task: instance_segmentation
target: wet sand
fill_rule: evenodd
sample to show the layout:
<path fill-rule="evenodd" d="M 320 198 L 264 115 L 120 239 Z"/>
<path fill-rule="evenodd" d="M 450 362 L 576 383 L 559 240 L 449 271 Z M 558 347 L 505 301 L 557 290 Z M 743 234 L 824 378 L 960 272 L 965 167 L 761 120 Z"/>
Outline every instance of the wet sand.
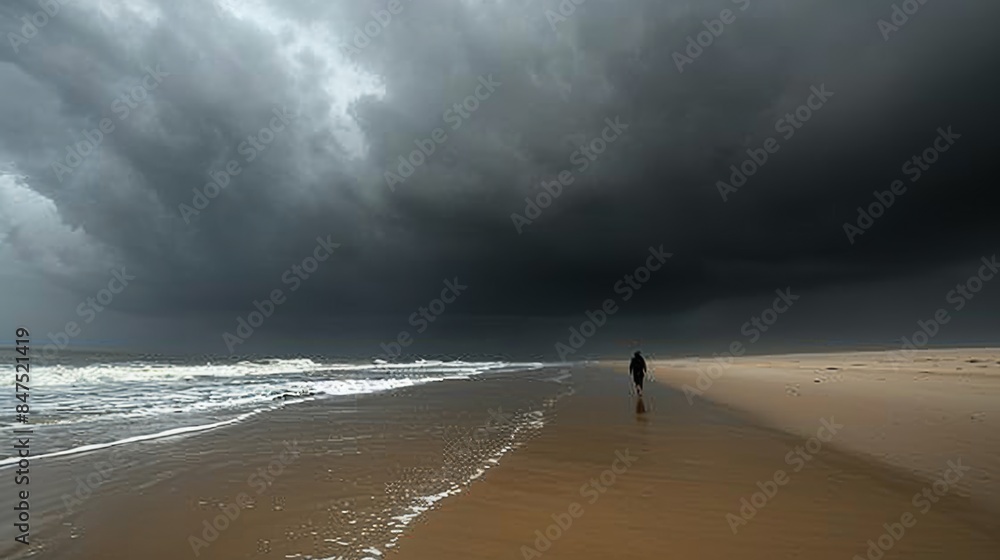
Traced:
<path fill-rule="evenodd" d="M 60 498 L 108 458 L 108 450 L 33 465 L 33 495 L 32 548 L 10 548 L 13 535 L 6 526 L 0 556 L 16 558 L 35 555 L 58 559 L 299 558 L 593 558 L 680 555 L 701 558 L 869 558 L 869 548 L 883 544 L 882 558 L 1000 558 L 1000 518 L 993 506 L 998 408 L 993 370 L 955 376 L 948 372 L 970 358 L 939 354 L 932 386 L 908 373 L 873 373 L 859 366 L 838 384 L 812 381 L 816 369 L 863 363 L 859 356 L 774 357 L 733 365 L 698 397 L 689 399 L 682 386 L 697 379 L 698 369 L 692 361 L 657 362 L 640 409 L 620 363 L 599 364 L 566 371 L 546 370 L 438 383 L 356 399 L 329 399 L 293 406 L 198 436 L 125 445 L 119 450 L 124 462 L 69 513 Z M 915 419 L 899 426 L 874 413 L 886 402 Z M 930 430 L 922 421 L 943 410 L 956 419 Z M 920 407 L 907 400 L 907 384 L 919 384 Z M 981 413 L 971 426 L 956 420 L 972 408 Z M 4 475 L 0 489 L 7 496 L 13 489 Z M 797 397 L 784 385 L 799 382 Z M 212 521 L 226 526 L 212 534 Z"/>
<path fill-rule="evenodd" d="M 20 557 L 119 559 L 361 557 L 387 552 L 420 513 L 435 504 L 426 496 L 452 496 L 505 455 L 537 434 L 568 386 L 558 381 L 559 372 L 545 371 L 497 375 L 484 379 L 444 382 L 356 398 L 333 398 L 294 405 L 234 425 L 188 437 L 169 438 L 120 446 L 118 456 L 125 465 L 114 469 L 69 512 L 60 497 L 74 492 L 80 479 L 99 471 L 98 463 L 109 461 L 111 449 L 72 457 L 39 460 L 32 468 L 32 546 L 28 549 L 9 547 L 14 535 L 5 533 L 0 555 Z M 11 492 L 6 476 L 0 480 L 0 491 Z"/>
<path fill-rule="evenodd" d="M 398 551 L 399 558 L 559 558 L 658 557 L 665 553 L 694 558 L 867 558 L 869 548 L 881 538 L 888 551 L 872 551 L 872 558 L 997 558 L 1000 551 L 998 516 L 952 486 L 937 485 L 944 495 L 934 494 L 933 479 L 919 477 L 887 464 L 842 451 L 846 431 L 820 432 L 826 418 L 847 425 L 851 415 L 839 416 L 842 411 L 813 407 L 802 436 L 768 427 L 753 415 L 700 398 L 690 404 L 683 393 L 662 382 L 647 387 L 644 414 L 637 411 L 624 374 L 595 371 L 578 374 L 579 393 L 566 403 L 555 422 L 536 439 L 469 491 L 428 514 L 426 522 Z M 618 452 L 627 452 L 636 457 L 632 466 L 612 476 Z M 571 510 L 579 514 L 566 529 L 553 527 Z M 590 489 L 596 482 L 607 489 L 595 498 Z M 809 452 L 809 438 L 818 436 L 819 450 Z M 807 457 L 788 456 L 800 447 Z M 898 537 L 886 535 L 885 523 Z M 938 473 L 948 468 L 942 460 Z M 933 498 L 921 494 L 927 488 Z"/>

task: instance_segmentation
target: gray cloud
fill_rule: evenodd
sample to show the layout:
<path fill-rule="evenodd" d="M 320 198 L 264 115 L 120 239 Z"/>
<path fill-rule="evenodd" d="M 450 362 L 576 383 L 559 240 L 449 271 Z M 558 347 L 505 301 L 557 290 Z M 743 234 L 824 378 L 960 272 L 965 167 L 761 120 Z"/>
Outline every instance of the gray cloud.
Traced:
<path fill-rule="evenodd" d="M 981 0 L 930 1 L 886 42 L 875 22 L 890 15 L 891 2 L 750 0 L 750 6 L 681 74 L 671 56 L 733 1 L 588 0 L 553 31 L 545 12 L 559 7 L 551 0 L 475 2 L 401 0 L 403 9 L 356 55 L 341 47 L 388 2 L 136 0 L 118 3 L 72 0 L 24 45 L 0 48 L 0 163 L 0 234 L 6 251 L 40 274 L 82 294 L 105 278 L 111 266 L 125 264 L 144 280 L 128 310 L 146 316 L 226 314 L 280 286 L 280 272 L 308 255 L 317 237 L 331 235 L 342 247 L 289 302 L 286 313 L 298 316 L 407 313 L 447 277 L 458 275 L 472 287 L 458 305 L 463 313 L 541 315 L 578 312 L 638 263 L 648 246 L 662 244 L 676 256 L 639 308 L 660 314 L 689 310 L 716 300 L 765 293 L 785 284 L 821 288 L 938 270 L 995 246 L 999 226 L 988 203 L 997 120 L 993 109 L 997 40 L 990 27 L 1000 8 Z M 901 163 L 933 141 L 936 127 L 951 125 L 963 134 L 962 145 L 944 158 L 856 244 L 849 244 L 841 226 L 900 174 Z M 811 87 L 824 83 L 836 96 L 725 204 L 714 184 L 774 132 L 774 122 L 806 101 Z M 606 118 L 618 117 L 630 127 L 520 236 L 510 221 L 543 182 L 570 168 L 575 140 L 599 137 Z M 383 174 L 440 126 L 449 139 L 393 193 Z M 105 118 L 116 125 L 97 150 L 61 181 L 51 166 Z M 243 171 L 188 224 L 178 209 L 234 158 Z M 239 145 L 269 123 L 277 107 L 300 115 L 249 163 Z M 453 131 L 443 119 L 444 112 L 474 92 L 481 75 L 503 84 Z M 150 66 L 170 74 L 123 118 L 114 101 L 139 85 Z M 21 16 L 40 10 L 33 0 L 11 0 L 0 6 L 2 36 L 22 32 Z"/>

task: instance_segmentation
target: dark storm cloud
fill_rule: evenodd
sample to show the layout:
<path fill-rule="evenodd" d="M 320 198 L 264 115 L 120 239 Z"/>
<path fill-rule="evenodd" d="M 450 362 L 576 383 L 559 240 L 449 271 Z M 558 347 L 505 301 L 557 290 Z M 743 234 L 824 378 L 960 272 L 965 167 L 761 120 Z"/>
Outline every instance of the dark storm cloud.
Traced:
<path fill-rule="evenodd" d="M 456 306 L 465 312 L 541 314 L 577 311 L 608 295 L 615 280 L 641 264 L 650 245 L 676 254 L 641 307 L 669 312 L 781 286 L 818 287 L 932 271 L 995 247 L 999 227 L 993 211 L 996 74 L 995 2 L 930 0 L 886 41 L 876 23 L 891 16 L 892 2 L 751 0 L 695 2 L 586 0 L 554 28 L 545 10 L 558 10 L 558 1 L 408 1 L 364 48 L 343 48 L 388 2 L 224 2 L 184 0 L 111 3 L 71 1 L 26 43 L 0 49 L 0 159 L 15 166 L 0 189 L 19 189 L 55 209 L 35 237 L 23 235 L 27 210 L 4 216 L 5 242 L 34 257 L 39 269 L 83 291 L 101 280 L 112 263 L 125 264 L 142 280 L 143 297 L 130 303 L 149 315 L 239 310 L 281 285 L 281 272 L 310 254 L 319 236 L 342 245 L 289 302 L 289 313 L 318 314 L 408 312 L 432 296 L 444 278 L 458 277 L 471 288 Z M 863 235 L 850 244 L 842 226 L 901 174 L 904 161 L 932 144 L 938 127 L 952 126 L 963 138 Z M 835 94 L 725 203 L 716 185 L 769 137 L 782 138 L 773 125 L 822 85 Z M 116 125 L 95 154 L 60 179 L 51 165 L 104 118 Z M 525 212 L 525 199 L 569 168 L 575 180 L 519 235 L 510 214 Z M 383 175 L 440 126 L 449 136 L 405 182 L 390 190 Z M 617 117 L 629 127 L 585 172 L 576 172 L 571 153 Z M 179 209 L 232 159 L 242 166 L 228 187 L 187 223 Z M 679 73 L 674 55 L 727 7 L 736 14 L 718 38 Z M 272 123 L 275 109 L 298 115 L 249 163 L 240 144 Z M 500 85 L 453 129 L 445 113 L 491 76 Z M 22 32 L 21 16 L 40 10 L 33 0 L 16 0 L 0 6 L 2 35 Z M 116 101 L 158 68 L 167 76 L 124 116 Z"/>

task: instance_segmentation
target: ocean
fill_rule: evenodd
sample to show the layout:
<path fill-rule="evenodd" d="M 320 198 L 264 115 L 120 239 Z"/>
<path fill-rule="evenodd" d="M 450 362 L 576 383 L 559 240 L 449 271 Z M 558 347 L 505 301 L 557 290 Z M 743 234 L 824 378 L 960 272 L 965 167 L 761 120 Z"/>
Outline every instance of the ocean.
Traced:
<path fill-rule="evenodd" d="M 385 391 L 450 380 L 468 379 L 497 373 L 541 369 L 545 364 L 530 362 L 418 360 L 410 363 L 355 363 L 317 358 L 281 358 L 242 360 L 221 360 L 132 356 L 110 353 L 67 353 L 56 363 L 31 362 L 28 398 L 29 411 L 28 426 L 16 422 L 14 383 L 15 351 L 5 348 L 0 354 L 9 365 L 9 389 L 1 399 L 9 413 L 0 414 L 0 429 L 28 428 L 33 429 L 33 460 L 70 455 L 135 442 L 202 432 L 234 424 L 255 416 L 316 399 L 353 399 Z M 0 461 L 0 469 L 12 467 L 18 460 L 9 450 Z"/>

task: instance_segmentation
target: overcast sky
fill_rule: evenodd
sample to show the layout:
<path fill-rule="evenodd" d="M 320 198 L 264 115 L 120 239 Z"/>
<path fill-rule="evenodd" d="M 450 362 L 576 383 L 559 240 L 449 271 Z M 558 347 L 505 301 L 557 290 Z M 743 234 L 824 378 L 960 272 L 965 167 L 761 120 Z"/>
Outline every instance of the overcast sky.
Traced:
<path fill-rule="evenodd" d="M 930 0 L 907 16 L 885 0 L 587 0 L 578 6 L 553 0 L 330 0 L 64 0 L 55 16 L 41 18 L 36 0 L 3 0 L 0 14 L 0 326 L 59 329 L 122 268 L 135 278 L 73 343 L 109 342 L 138 348 L 179 347 L 226 353 L 220 334 L 277 288 L 288 296 L 253 342 L 296 352 L 295 340 L 338 340 L 337 353 L 372 354 L 352 337 L 377 342 L 411 327 L 409 315 L 439 295 L 447 279 L 469 286 L 422 337 L 446 349 L 449 323 L 486 352 L 530 333 L 510 325 L 535 317 L 544 350 L 609 297 L 622 308 L 602 338 L 686 340 L 739 338 L 741 322 L 772 303 L 774 289 L 789 287 L 807 295 L 774 339 L 892 340 L 945 304 L 945 294 L 998 249 L 996 150 L 1000 4 L 986 0 Z M 978 340 L 993 333 L 1000 282 L 967 308 L 947 338 Z M 650 246 L 673 254 L 627 304 L 613 286 L 646 261 Z M 282 274 L 316 251 L 318 237 L 339 245 L 292 294 Z M 898 178 L 907 188 L 861 235 L 844 230 Z M 513 217 L 562 173 L 572 180 L 530 224 Z M 766 144 L 777 150 L 736 191 L 720 187 L 754 150 L 759 156 Z M 902 167 L 952 127 L 948 149 L 916 176 Z M 233 161 L 240 171 L 204 206 L 194 196 Z M 419 143 L 435 148 L 401 183 L 392 177 Z M 67 151 L 98 138 L 96 151 L 77 160 Z M 785 116 L 809 102 L 808 121 L 792 126 Z M 604 150 L 590 159 L 577 151 L 582 144 Z M 477 317 L 472 331 L 457 326 Z"/>

